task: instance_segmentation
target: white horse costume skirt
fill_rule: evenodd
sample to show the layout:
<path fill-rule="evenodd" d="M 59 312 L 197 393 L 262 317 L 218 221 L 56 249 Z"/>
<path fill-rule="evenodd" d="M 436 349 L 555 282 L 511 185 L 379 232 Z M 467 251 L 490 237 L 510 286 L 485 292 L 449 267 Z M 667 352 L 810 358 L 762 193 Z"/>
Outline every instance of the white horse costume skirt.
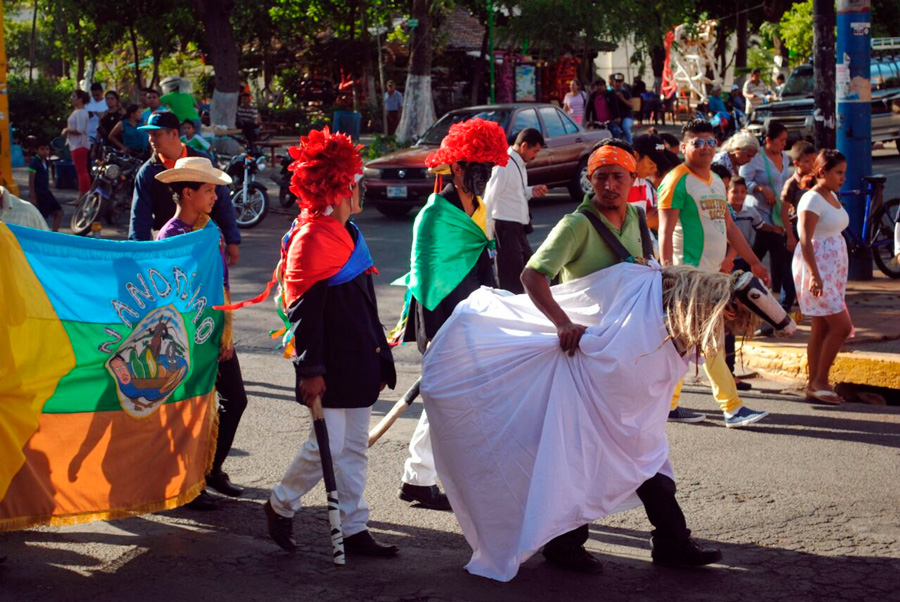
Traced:
<path fill-rule="evenodd" d="M 459 305 L 438 333 L 423 360 L 422 394 L 430 421 L 437 469 L 473 555 L 466 568 L 470 573 L 502 581 L 510 581 L 523 563 L 550 539 L 603 516 L 640 505 L 635 490 L 658 471 L 672 477 L 665 429 L 673 388 L 688 368 L 671 342 L 666 342 L 661 273 L 658 268 L 624 263 L 552 288 L 553 296 L 574 322 L 589 326 L 573 358 L 561 351 L 555 328 L 525 296 L 482 287 Z"/>

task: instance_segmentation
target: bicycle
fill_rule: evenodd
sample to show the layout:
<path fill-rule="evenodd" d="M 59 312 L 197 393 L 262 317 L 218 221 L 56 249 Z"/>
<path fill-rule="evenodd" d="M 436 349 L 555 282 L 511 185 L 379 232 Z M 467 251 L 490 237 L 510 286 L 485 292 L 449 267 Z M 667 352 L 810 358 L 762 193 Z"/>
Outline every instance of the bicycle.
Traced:
<path fill-rule="evenodd" d="M 866 204 L 862 232 L 862 237 L 848 227 L 843 233 L 851 257 L 864 257 L 867 251 L 871 251 L 873 259 L 880 270 L 887 276 L 894 279 L 900 279 L 900 265 L 894 253 L 894 234 L 900 220 L 900 198 L 891 199 L 887 201 L 883 201 L 883 190 L 887 178 L 882 175 L 863 176 L 866 187 L 865 191 L 856 190 L 842 191 L 840 197 L 851 197 L 866 192 Z"/>

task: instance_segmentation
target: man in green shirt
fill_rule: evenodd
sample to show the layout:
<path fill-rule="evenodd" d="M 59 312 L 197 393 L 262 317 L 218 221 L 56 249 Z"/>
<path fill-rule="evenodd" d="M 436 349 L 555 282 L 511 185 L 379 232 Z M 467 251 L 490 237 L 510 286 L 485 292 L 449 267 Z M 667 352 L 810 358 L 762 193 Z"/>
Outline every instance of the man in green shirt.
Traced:
<path fill-rule="evenodd" d="M 589 158 L 588 171 L 594 195 L 586 198 L 575 213 L 563 217 L 523 270 L 521 280 L 534 305 L 556 326 L 562 350 L 572 356 L 576 352 L 586 327 L 573 322 L 552 296 L 548 280 L 559 275 L 563 282 L 584 276 L 619 263 L 625 253 L 615 250 L 605 242 L 587 214 L 597 217 L 632 257 L 644 257 L 644 238 L 648 236 L 637 208 L 626 202 L 636 175 L 636 161 L 629 145 L 611 140 L 603 143 Z M 635 490 L 654 528 L 651 534 L 653 562 L 667 566 L 694 567 L 718 562 L 722 556 L 719 550 L 702 548 L 690 537 L 685 518 L 675 497 L 676 487 L 672 478 L 658 472 Z M 584 525 L 550 540 L 545 546 L 542 553 L 548 562 L 565 569 L 583 573 L 600 573 L 602 568 L 601 562 L 583 547 L 589 536 L 589 525 Z"/>

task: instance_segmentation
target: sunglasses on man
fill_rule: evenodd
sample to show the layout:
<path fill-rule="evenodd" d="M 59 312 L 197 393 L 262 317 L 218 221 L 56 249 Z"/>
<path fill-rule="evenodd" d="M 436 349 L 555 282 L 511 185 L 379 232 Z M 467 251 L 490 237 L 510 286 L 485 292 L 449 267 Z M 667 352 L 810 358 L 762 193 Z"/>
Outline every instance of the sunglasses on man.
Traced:
<path fill-rule="evenodd" d="M 695 138 L 690 141 L 690 144 L 696 149 L 700 149 L 705 145 L 713 149 L 717 147 L 718 141 L 714 138 L 705 139 L 699 138 Z"/>

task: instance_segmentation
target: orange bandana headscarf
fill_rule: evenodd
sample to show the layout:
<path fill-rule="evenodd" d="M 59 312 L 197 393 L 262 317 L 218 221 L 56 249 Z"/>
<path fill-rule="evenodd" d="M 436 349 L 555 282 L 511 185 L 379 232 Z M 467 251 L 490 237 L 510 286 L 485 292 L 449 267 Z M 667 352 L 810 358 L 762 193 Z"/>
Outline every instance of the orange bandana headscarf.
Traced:
<path fill-rule="evenodd" d="M 600 167 L 606 165 L 618 165 L 630 173 L 636 173 L 636 161 L 634 155 L 623 149 L 612 145 L 605 145 L 595 150 L 590 156 L 588 162 L 588 177 L 592 176 L 595 170 Z"/>

